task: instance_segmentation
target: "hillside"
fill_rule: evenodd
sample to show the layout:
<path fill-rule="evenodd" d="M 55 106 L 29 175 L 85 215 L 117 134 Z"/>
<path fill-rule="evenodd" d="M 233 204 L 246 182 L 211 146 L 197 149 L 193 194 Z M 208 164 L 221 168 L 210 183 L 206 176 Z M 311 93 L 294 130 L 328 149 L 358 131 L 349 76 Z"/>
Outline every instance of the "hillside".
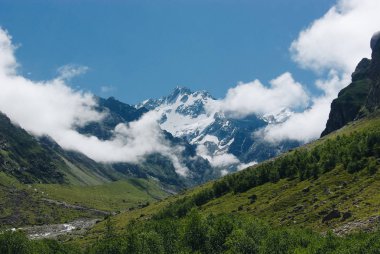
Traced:
<path fill-rule="evenodd" d="M 138 218 L 143 214 L 148 217 L 158 211 L 165 215 L 180 217 L 193 207 L 198 207 L 202 213 L 232 213 L 252 215 L 262 218 L 266 218 L 272 225 L 299 225 L 321 230 L 332 229 L 350 221 L 360 220 L 365 218 L 379 215 L 380 201 L 377 191 L 380 186 L 380 175 L 378 162 L 380 142 L 380 116 L 373 116 L 356 122 L 317 141 L 283 155 L 275 159 L 192 189 L 180 195 L 168 198 L 163 201 L 143 209 L 115 216 L 116 224 L 123 228 L 133 218 Z M 340 211 L 340 217 L 322 223 L 323 217 L 335 210 Z M 353 160 L 350 154 L 353 148 L 358 157 Z M 346 220 L 342 220 L 344 214 L 352 214 Z M 335 150 L 336 157 L 329 152 Z M 369 142 L 371 147 L 366 147 Z M 357 161 L 361 163 L 353 165 Z"/>
<path fill-rule="evenodd" d="M 284 253 L 351 253 L 377 253 L 380 234 L 376 230 L 380 220 L 380 199 L 378 191 L 380 187 L 379 159 L 380 155 L 380 114 L 372 114 L 318 140 L 274 159 L 165 199 L 156 203 L 144 204 L 142 208 L 125 211 L 98 224 L 82 237 L 66 242 L 61 248 L 76 246 L 86 247 L 90 253 L 180 253 L 253 253 Z M 336 234 L 324 233 L 331 229 Z M 15 237 L 6 235 L 0 237 L 0 241 L 5 237 Z M 69 239 L 75 235 L 69 235 L 65 239 Z"/>
<path fill-rule="evenodd" d="M 0 171 L 0 229 L 9 228 L 15 228 L 33 225 L 41 225 L 63 223 L 68 223 L 78 219 L 103 219 L 105 215 L 125 210 L 138 208 L 166 197 L 169 195 L 157 182 L 150 180 L 132 178 L 104 184 L 86 186 L 62 184 L 23 184 L 13 177 L 8 175 Z"/>
<path fill-rule="evenodd" d="M 96 225 L 83 239 L 77 239 L 75 243 L 90 246 L 96 253 L 105 252 L 111 248 L 118 250 L 139 249 L 144 253 L 150 253 L 154 247 L 161 248 L 161 253 L 195 252 L 210 253 L 210 248 L 216 253 L 251 253 L 252 248 L 257 248 L 259 253 L 278 253 L 279 248 L 295 253 L 376 253 L 380 235 L 376 230 L 380 222 L 380 197 L 378 192 L 380 185 L 379 159 L 380 155 L 380 114 L 374 114 L 369 117 L 356 121 L 321 139 L 271 160 L 217 180 L 189 190 L 143 208 L 122 213 Z M 337 237 L 331 234 L 323 235 L 330 230 L 341 237 Z M 146 237 L 150 244 L 141 242 Z M 358 234 L 354 232 L 368 232 L 365 234 Z M 274 252 L 268 252 L 272 247 Z M 274 246 L 269 243 L 277 242 Z"/>
<path fill-rule="evenodd" d="M 35 138 L 21 128 L 15 125 L 4 115 L 0 113 L 0 227 L 14 227 L 68 222 L 80 218 L 102 218 L 105 214 L 145 205 L 163 198 L 169 195 L 169 191 L 165 189 L 160 182 L 145 177 L 137 178 L 121 173 L 108 165 L 98 163 L 79 153 L 71 151 L 66 151 L 48 137 Z"/>

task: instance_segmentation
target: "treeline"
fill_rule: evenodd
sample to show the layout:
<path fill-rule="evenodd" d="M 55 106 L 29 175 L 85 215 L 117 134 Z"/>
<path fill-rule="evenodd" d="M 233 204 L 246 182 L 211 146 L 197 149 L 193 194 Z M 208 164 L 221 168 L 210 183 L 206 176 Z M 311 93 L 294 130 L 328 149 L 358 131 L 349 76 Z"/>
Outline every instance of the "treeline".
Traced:
<path fill-rule="evenodd" d="M 153 254 L 202 253 L 251 254 L 272 254 L 293 253 L 326 254 L 364 253 L 368 254 L 379 253 L 380 245 L 380 232 L 357 234 L 344 237 L 338 237 L 329 232 L 326 236 L 303 229 L 284 229 L 272 228 L 266 224 L 255 219 L 240 217 L 232 215 L 202 215 L 195 208 L 183 219 L 154 219 L 146 221 L 132 221 L 123 232 L 117 234 L 110 220 L 107 221 L 107 229 L 103 237 L 91 246 L 81 249 L 72 245 L 66 245 L 53 240 L 42 240 L 36 241 L 28 240 L 21 232 L 10 232 L 0 235 L 0 253 L 14 254 L 57 253 L 116 254 L 122 253 L 139 254 Z"/>
<path fill-rule="evenodd" d="M 365 169 L 369 174 L 374 174 L 378 170 L 380 154 L 380 131 L 367 131 L 365 132 L 355 132 L 349 135 L 342 135 L 335 138 L 327 140 L 311 148 L 301 148 L 273 160 L 234 174 L 229 175 L 213 183 L 212 187 L 207 188 L 192 196 L 180 199 L 166 207 L 156 215 L 157 218 L 178 217 L 184 217 L 193 207 L 202 205 L 213 199 L 231 192 L 236 193 L 241 193 L 260 185 L 270 182 L 274 183 L 285 178 L 297 178 L 301 181 L 312 178 L 316 179 L 322 174 L 332 170 L 338 166 L 342 167 L 350 173 L 354 173 Z"/>
<path fill-rule="evenodd" d="M 186 217 L 180 219 L 174 218 L 168 219 L 153 219 L 145 221 L 132 221 L 121 234 L 116 235 L 109 220 L 105 237 L 86 250 L 88 254 L 122 253 L 145 254 L 152 253 L 159 254 L 196 253 L 219 254 L 223 253 L 230 254 L 283 254 L 287 253 L 330 254 L 353 254 L 361 253 L 371 254 L 379 253 L 380 247 L 380 232 L 356 234 L 344 237 L 339 237 L 330 232 L 324 235 L 305 229 L 273 228 L 259 220 L 231 214 L 203 215 L 193 208 Z"/>

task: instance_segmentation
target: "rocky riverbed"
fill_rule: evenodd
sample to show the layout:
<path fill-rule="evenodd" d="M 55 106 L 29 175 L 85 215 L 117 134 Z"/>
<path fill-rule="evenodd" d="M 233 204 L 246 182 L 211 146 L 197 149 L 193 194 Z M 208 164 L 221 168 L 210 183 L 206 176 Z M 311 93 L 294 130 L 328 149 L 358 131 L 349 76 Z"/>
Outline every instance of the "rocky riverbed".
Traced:
<path fill-rule="evenodd" d="M 17 230 L 22 230 L 27 234 L 30 239 L 41 239 L 46 238 L 55 239 L 59 237 L 69 235 L 76 236 L 84 234 L 87 230 L 94 226 L 101 219 L 88 219 L 82 218 L 84 219 L 79 219 L 68 223 L 58 224 L 52 224 L 19 228 Z M 15 227 L 11 230 L 16 230 Z"/>

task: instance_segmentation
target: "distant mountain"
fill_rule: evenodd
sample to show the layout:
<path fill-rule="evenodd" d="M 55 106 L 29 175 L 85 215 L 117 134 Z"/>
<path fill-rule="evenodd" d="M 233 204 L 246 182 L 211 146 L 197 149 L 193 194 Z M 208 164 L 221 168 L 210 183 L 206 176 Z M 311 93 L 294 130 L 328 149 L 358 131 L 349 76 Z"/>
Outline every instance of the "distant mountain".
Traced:
<path fill-rule="evenodd" d="M 6 115 L 0 113 L 0 170 L 19 179 L 21 181 L 25 183 L 41 182 L 62 183 L 66 181 L 63 172 L 58 169 L 63 168 L 65 164 L 63 160 L 58 156 L 41 146 L 38 140 L 19 127 L 14 125 Z"/>
<path fill-rule="evenodd" d="M 182 159 L 181 163 L 189 169 L 189 175 L 185 177 L 178 175 L 169 159 L 162 155 L 158 154 L 154 154 L 148 155 L 145 161 L 138 164 L 124 163 L 114 163 L 108 166 L 125 175 L 147 178 L 152 177 L 158 179 L 163 183 L 172 185 L 181 188 L 186 186 L 198 184 L 214 178 L 218 176 L 212 169 L 209 162 L 196 154 L 196 146 L 188 143 L 186 140 L 180 137 L 175 137 L 163 129 L 162 133 L 166 140 L 173 146 L 180 146 L 185 149 L 177 156 Z M 113 137 L 113 131 L 118 124 L 127 124 L 133 121 L 139 120 L 143 114 L 149 111 L 144 107 L 135 107 L 119 101 L 112 97 L 107 99 L 101 98 L 97 98 L 98 104 L 95 109 L 99 112 L 105 113 L 106 117 L 98 122 L 92 122 L 78 129 L 79 132 L 86 135 L 93 135 L 105 141 Z"/>
<path fill-rule="evenodd" d="M 291 116 L 292 112 L 288 109 L 284 109 L 276 115 L 251 115 L 241 119 L 230 117 L 213 110 L 213 106 L 218 101 L 205 91 L 199 91 L 193 92 L 189 89 L 185 87 L 176 87 L 172 93 L 167 96 L 157 99 L 149 99 L 135 106 L 138 110 L 144 108 L 158 112 L 161 116 L 160 124 L 161 128 L 172 134 L 173 136 L 186 139 L 189 143 L 197 146 L 199 154 L 210 161 L 211 165 L 222 168 L 226 170 L 227 161 L 232 162 L 227 166 L 228 171 L 234 171 L 242 163 L 249 163 L 262 161 L 277 155 L 282 152 L 299 145 L 299 142 L 286 141 L 279 144 L 273 144 L 253 136 L 254 132 L 270 124 L 277 124 L 285 121 Z"/>
<path fill-rule="evenodd" d="M 106 113 L 106 117 L 102 121 L 98 122 L 92 122 L 83 127 L 77 129 L 81 134 L 92 134 L 100 139 L 105 140 L 109 139 L 113 136 L 112 132 L 116 126 L 120 123 L 126 123 L 137 120 L 145 113 L 149 110 L 142 108 L 136 109 L 136 108 L 127 104 L 121 102 L 117 100 L 113 97 L 106 99 L 98 97 L 97 100 L 98 104 L 95 109 L 100 112 Z"/>
<path fill-rule="evenodd" d="M 156 100 L 151 99 L 137 106 L 132 106 L 119 101 L 112 97 L 107 99 L 97 98 L 98 104 L 95 109 L 99 112 L 105 113 L 105 117 L 99 122 L 92 122 L 82 127 L 78 127 L 78 131 L 84 135 L 95 136 L 102 140 L 112 139 L 115 127 L 119 124 L 126 124 L 140 119 L 142 115 L 151 110 L 157 111 L 161 115 L 160 123 L 162 134 L 170 145 L 174 147 L 179 146 L 184 149 L 176 152 L 181 164 L 188 168 L 188 174 L 184 176 L 178 174 L 175 167 L 170 159 L 158 153 L 148 155 L 144 161 L 137 163 L 99 163 L 78 152 L 64 150 L 53 140 L 49 137 L 35 137 L 15 125 L 3 114 L 0 118 L 0 170 L 14 176 L 22 182 L 27 183 L 67 183 L 83 185 L 94 185 L 131 177 L 159 180 L 163 185 L 176 190 L 203 183 L 227 173 L 235 171 L 245 163 L 258 162 L 274 156 L 299 144 L 292 142 L 284 142 L 280 144 L 271 144 L 253 136 L 254 131 L 271 124 L 283 121 L 292 113 L 285 110 L 274 116 L 257 116 L 253 115 L 240 119 L 229 118 L 217 112 L 210 113 L 209 106 L 216 101 L 211 95 L 204 91 L 192 92 L 188 89 L 178 87 L 169 96 Z"/>
<path fill-rule="evenodd" d="M 137 164 L 127 163 L 99 163 L 78 152 L 65 150 L 49 137 L 35 137 L 21 128 L 12 123 L 8 117 L 0 113 L 0 170 L 15 177 L 23 183 L 67 183 L 79 185 L 95 185 L 132 177 L 136 178 L 155 179 L 168 188 L 179 190 L 188 186 L 199 184 L 219 176 L 212 168 L 208 161 L 197 155 L 195 145 L 190 144 L 182 138 L 174 137 L 166 131 L 162 131 L 165 138 L 172 146 L 179 146 L 183 147 L 178 156 L 181 160 L 180 162 L 189 169 L 189 174 L 185 177 L 177 174 L 174 166 L 170 159 L 160 154 L 149 154 L 145 160 Z M 115 99 L 111 97 L 107 99 L 98 98 L 98 105 L 96 109 L 100 112 L 106 113 L 106 117 L 98 122 L 92 122 L 77 130 L 82 134 L 95 136 L 103 140 L 112 138 L 115 126 L 121 123 L 127 124 L 132 121 L 138 120 L 147 110 L 143 108 L 138 109 Z"/>
<path fill-rule="evenodd" d="M 344 126 L 349 122 L 367 115 L 372 112 L 380 108 L 380 52 L 379 33 L 376 33 L 371 40 L 372 60 L 365 58 L 360 61 L 352 75 L 352 83 L 339 92 L 338 96 L 332 103 L 329 118 L 325 129 L 320 136 L 324 136 Z"/>

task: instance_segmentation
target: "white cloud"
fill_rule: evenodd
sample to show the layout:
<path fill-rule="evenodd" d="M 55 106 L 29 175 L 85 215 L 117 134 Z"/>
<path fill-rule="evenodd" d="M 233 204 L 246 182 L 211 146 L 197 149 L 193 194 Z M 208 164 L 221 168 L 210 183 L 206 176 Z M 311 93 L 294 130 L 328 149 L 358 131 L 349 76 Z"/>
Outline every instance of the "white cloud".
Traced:
<path fill-rule="evenodd" d="M 229 89 L 224 99 L 222 100 L 216 101 L 212 108 L 208 109 L 211 111 L 216 110 L 221 111 L 233 117 L 243 117 L 254 113 L 261 115 L 278 113 L 280 111 L 285 108 L 294 109 L 302 108 L 307 106 L 309 98 L 303 87 L 300 83 L 295 82 L 291 74 L 287 72 L 270 81 L 270 87 L 266 87 L 258 80 L 247 83 L 242 83 L 233 88 Z"/>
<path fill-rule="evenodd" d="M 369 45 L 372 34 L 380 29 L 380 1 L 376 0 L 340 0 L 322 17 L 313 22 L 309 27 L 301 32 L 296 40 L 292 43 L 291 48 L 294 60 L 303 67 L 317 71 L 321 71 L 334 69 L 340 72 L 351 73 L 359 61 L 364 57 L 369 57 L 371 52 Z"/>
<path fill-rule="evenodd" d="M 290 49 L 293 55 L 293 59 L 302 67 L 313 71 L 320 75 L 320 78 L 315 82 L 315 86 L 323 92 L 321 96 L 312 98 L 311 106 L 303 112 L 293 114 L 286 122 L 276 125 L 271 125 L 255 133 L 257 136 L 264 137 L 267 141 L 277 142 L 282 140 L 291 139 L 306 142 L 318 138 L 325 127 L 328 117 L 332 100 L 336 98 L 339 91 L 350 83 L 350 75 L 354 71 L 355 67 L 363 57 L 370 57 L 370 39 L 373 33 L 380 29 L 380 1 L 376 0 L 340 0 L 322 17 L 314 22 L 306 29 L 300 32 L 299 36 L 292 44 Z"/>
<path fill-rule="evenodd" d="M 15 73 L 18 66 L 14 55 L 13 52 L 15 49 L 14 45 L 12 45 L 11 40 L 12 37 L 8 34 L 8 32 L 4 30 L 0 27 L 0 69 L 2 70 L 3 74 L 10 75 L 16 74 Z"/>
<path fill-rule="evenodd" d="M 140 120 L 132 122 L 128 125 L 120 124 L 114 129 L 114 137 L 110 140 L 104 141 L 92 136 L 86 136 L 76 132 L 76 128 L 92 121 L 98 121 L 102 119 L 103 115 L 94 110 L 96 102 L 92 94 L 74 90 L 65 83 L 69 79 L 86 71 L 88 67 L 69 65 L 61 68 L 59 77 L 51 81 L 37 82 L 28 79 L 17 74 L 17 64 L 14 54 L 15 47 L 11 44 L 11 37 L 0 27 L 0 111 L 4 113 L 14 122 L 35 135 L 48 135 L 58 142 L 63 148 L 79 151 L 97 161 L 104 162 L 124 162 L 137 163 L 144 159 L 147 154 L 160 153 L 168 157 L 172 162 L 178 174 L 186 175 L 188 169 L 182 165 L 180 159 L 181 147 L 172 147 L 165 140 L 159 127 L 155 113 L 145 114 Z"/>
<path fill-rule="evenodd" d="M 267 141 L 275 143 L 284 140 L 296 140 L 302 142 L 308 142 L 319 137 L 326 124 L 330 110 L 330 106 L 333 99 L 335 99 L 339 90 L 350 82 L 350 75 L 344 75 L 342 79 L 335 73 L 331 73 L 328 80 L 317 80 L 316 85 L 324 89 L 325 91 L 323 95 L 319 97 L 314 97 L 312 100 L 312 106 L 301 112 L 292 114 L 289 119 L 283 123 L 270 125 L 254 133 L 256 137 L 264 138 Z"/>
<path fill-rule="evenodd" d="M 370 56 L 370 49 L 369 44 L 372 34 L 379 29 L 380 17 L 380 1 L 376 0 L 341 0 L 334 6 L 321 18 L 313 22 L 306 30 L 302 31 L 299 36 L 291 45 L 291 51 L 293 54 L 293 59 L 303 67 L 310 69 L 318 73 L 328 72 L 328 76 L 320 79 L 316 81 L 316 87 L 323 91 L 323 95 L 312 99 L 313 102 L 311 107 L 303 112 L 294 114 L 288 121 L 279 125 L 269 126 L 261 131 L 260 135 L 264 135 L 267 140 L 278 141 L 285 139 L 293 139 L 301 141 L 309 141 L 318 137 L 324 128 L 327 121 L 331 103 L 341 89 L 350 83 L 350 74 L 361 59 Z"/>
<path fill-rule="evenodd" d="M 79 76 L 84 74 L 90 69 L 86 66 L 75 64 L 69 64 L 67 65 L 61 66 L 58 70 L 59 75 L 58 78 L 64 80 L 69 80 L 77 76 Z"/>
<path fill-rule="evenodd" d="M 294 80 L 290 73 L 286 73 L 271 81 L 269 87 L 264 86 L 259 80 L 244 84 L 240 84 L 234 88 L 229 89 L 224 99 L 216 102 L 209 108 L 209 112 L 220 111 L 235 117 L 243 117 L 253 113 L 261 115 L 270 114 L 276 114 L 284 108 L 296 110 L 285 122 L 278 124 L 272 124 L 256 132 L 256 136 L 272 142 L 277 142 L 289 139 L 305 142 L 318 138 L 325 127 L 328 117 L 332 100 L 337 97 L 338 92 L 350 83 L 350 76 L 359 62 L 363 57 L 370 57 L 370 39 L 373 34 L 380 29 L 380 0 L 339 0 L 325 15 L 311 23 L 309 27 L 300 32 L 298 38 L 293 41 L 290 47 L 293 60 L 302 67 L 316 73 L 319 77 L 315 82 L 315 87 L 321 91 L 321 95 L 309 97 L 302 85 Z"/>
<path fill-rule="evenodd" d="M 252 161 L 254 162 L 247 163 L 243 163 L 238 166 L 237 169 L 239 171 L 243 170 L 247 168 L 255 165 L 258 164 L 256 161 Z"/>
<path fill-rule="evenodd" d="M 203 158 L 208 160 L 212 167 L 223 168 L 238 164 L 240 162 L 237 157 L 236 157 L 232 154 L 230 154 L 226 152 L 220 152 L 215 154 L 211 154 L 210 152 L 204 144 L 199 144 L 201 145 L 198 145 L 196 150 L 197 154 Z"/>

